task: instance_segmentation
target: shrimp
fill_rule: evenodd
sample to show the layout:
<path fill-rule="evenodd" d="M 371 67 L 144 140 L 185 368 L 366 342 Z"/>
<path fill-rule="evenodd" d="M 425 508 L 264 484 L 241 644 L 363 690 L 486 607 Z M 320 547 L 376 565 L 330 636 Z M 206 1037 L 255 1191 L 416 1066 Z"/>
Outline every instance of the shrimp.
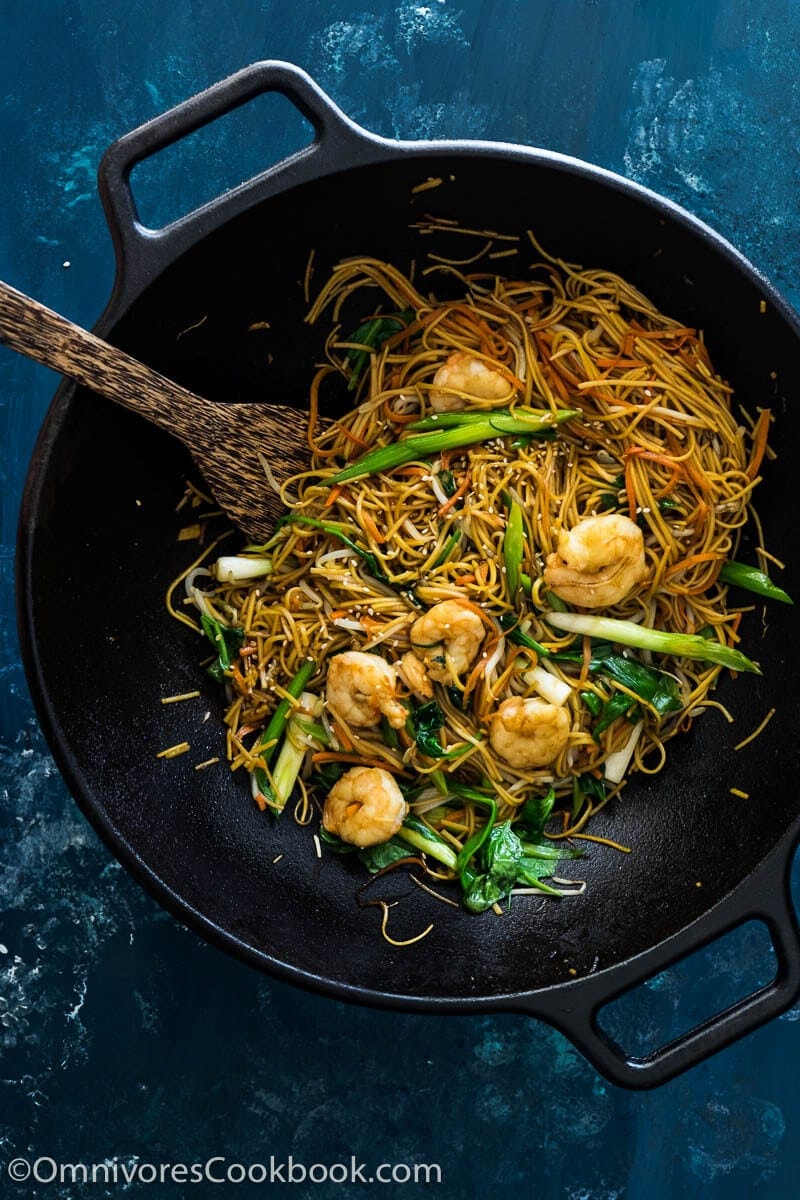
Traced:
<path fill-rule="evenodd" d="M 566 745 L 571 729 L 570 715 L 566 709 L 537 698 L 510 697 L 501 703 L 491 719 L 490 742 L 497 754 L 513 767 L 523 769 L 545 766 L 555 761 Z"/>
<path fill-rule="evenodd" d="M 588 608 L 603 608 L 612 606 L 625 598 L 647 573 L 642 532 L 633 520 L 621 514 L 610 513 L 583 519 L 569 531 L 560 531 L 556 553 L 548 555 L 544 572 L 544 582 L 555 594 L 566 602 Z"/>
<path fill-rule="evenodd" d="M 397 666 L 397 672 L 408 688 L 418 697 L 422 699 L 431 699 L 433 695 L 432 685 L 427 673 L 425 664 L 412 652 L 407 652 L 401 658 Z"/>
<path fill-rule="evenodd" d="M 360 847 L 372 846 L 386 841 L 398 831 L 408 812 L 408 806 L 394 777 L 386 769 L 358 766 L 349 770 L 334 784 L 325 801 L 322 818 L 324 828 L 344 841 Z"/>
<path fill-rule="evenodd" d="M 402 728 L 407 718 L 407 709 L 396 697 L 397 675 L 393 666 L 378 656 L 357 651 L 347 651 L 332 657 L 328 668 L 326 692 L 327 705 L 334 714 L 353 727 L 369 727 L 379 724 L 383 714 L 393 728 Z"/>
<path fill-rule="evenodd" d="M 483 623 L 479 615 L 462 601 L 455 599 L 437 603 L 413 624 L 410 635 L 413 652 L 426 665 L 430 679 L 442 683 L 454 683 L 458 676 L 466 672 L 476 657 L 485 634 Z"/>
<path fill-rule="evenodd" d="M 436 412 L 461 410 L 467 406 L 470 399 L 497 401 L 509 401 L 513 394 L 513 387 L 499 372 L 488 367 L 479 359 L 465 352 L 452 353 L 436 372 L 430 392 L 431 407 Z"/>

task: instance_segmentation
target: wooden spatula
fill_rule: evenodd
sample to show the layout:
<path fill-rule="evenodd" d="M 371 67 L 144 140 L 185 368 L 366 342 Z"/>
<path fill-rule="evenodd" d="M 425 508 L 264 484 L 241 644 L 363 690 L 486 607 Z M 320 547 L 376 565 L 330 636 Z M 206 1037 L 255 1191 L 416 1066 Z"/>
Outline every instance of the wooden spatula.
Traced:
<path fill-rule="evenodd" d="M 283 509 L 278 496 L 268 484 L 258 451 L 266 458 L 278 483 L 309 466 L 310 452 L 306 439 L 307 417 L 303 412 L 284 406 L 260 403 L 215 403 L 199 397 L 0 280 L 0 342 L 137 413 L 179 439 L 189 451 L 219 505 L 242 532 L 254 542 L 265 542 Z"/>

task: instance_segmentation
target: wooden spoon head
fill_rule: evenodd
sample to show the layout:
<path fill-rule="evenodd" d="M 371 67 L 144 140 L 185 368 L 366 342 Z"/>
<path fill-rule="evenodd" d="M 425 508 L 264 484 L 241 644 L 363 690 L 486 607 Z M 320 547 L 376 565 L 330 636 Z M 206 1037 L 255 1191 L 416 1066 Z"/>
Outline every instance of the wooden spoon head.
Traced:
<path fill-rule="evenodd" d="M 271 536 L 277 519 L 287 510 L 267 478 L 259 454 L 265 459 L 279 485 L 296 473 L 309 469 L 311 452 L 307 439 L 308 414 L 288 407 L 255 403 L 215 404 L 208 420 L 192 430 L 189 449 L 213 496 L 234 524 L 251 541 L 262 544 Z"/>

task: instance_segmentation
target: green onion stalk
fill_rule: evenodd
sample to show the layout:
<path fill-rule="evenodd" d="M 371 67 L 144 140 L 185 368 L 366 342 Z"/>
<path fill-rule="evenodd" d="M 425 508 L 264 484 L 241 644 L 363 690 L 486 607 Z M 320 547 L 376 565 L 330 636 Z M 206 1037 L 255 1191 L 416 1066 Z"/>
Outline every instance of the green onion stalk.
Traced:
<path fill-rule="evenodd" d="M 522 510 L 520 506 L 516 501 L 512 501 L 510 505 L 502 547 L 505 570 L 505 579 L 508 596 L 512 605 L 516 602 L 517 594 L 521 584 L 521 568 L 524 555 L 524 526 Z"/>
<path fill-rule="evenodd" d="M 412 461 L 515 433 L 543 433 L 557 425 L 578 415 L 578 410 L 563 409 L 556 412 L 519 409 L 512 414 L 505 412 L 488 413 L 480 416 L 476 414 L 441 414 L 442 418 L 462 417 L 457 423 L 449 419 L 432 431 L 415 433 L 391 444 L 369 452 L 345 468 L 330 480 L 332 485 L 390 470 Z"/>
<path fill-rule="evenodd" d="M 722 582 L 742 588 L 765 597 L 789 604 L 793 604 L 793 600 L 786 591 L 776 585 L 766 573 L 752 566 L 735 561 L 729 561 L 724 564 L 719 573 L 718 579 Z"/>
<path fill-rule="evenodd" d="M 560 630 L 672 656 L 709 662 L 738 671 L 761 674 L 759 666 L 736 649 L 697 635 L 671 633 L 653 629 L 629 621 L 569 612 L 550 612 L 542 614 L 549 624 Z"/>
<path fill-rule="evenodd" d="M 284 733 L 290 717 L 291 702 L 284 697 L 278 705 L 261 737 L 254 747 L 253 753 L 261 756 L 268 766 L 276 753 L 278 741 Z M 308 659 L 299 669 L 287 686 L 286 690 L 293 699 L 299 699 L 314 672 L 316 665 L 314 661 Z M 252 773 L 261 794 L 273 801 L 265 771 L 258 766 Z"/>

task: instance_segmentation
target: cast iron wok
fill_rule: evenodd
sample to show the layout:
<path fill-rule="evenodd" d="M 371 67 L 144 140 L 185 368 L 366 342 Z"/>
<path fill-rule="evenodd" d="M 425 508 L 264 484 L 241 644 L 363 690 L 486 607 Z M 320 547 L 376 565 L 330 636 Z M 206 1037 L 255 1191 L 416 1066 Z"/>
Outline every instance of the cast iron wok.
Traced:
<path fill-rule="evenodd" d="M 416 946 L 394 950 L 380 938 L 376 910 L 359 908 L 353 895 L 364 876 L 344 859 L 316 858 L 311 836 L 287 818 L 275 824 L 252 806 L 244 781 L 220 765 L 197 773 L 193 765 L 223 752 L 220 695 L 198 666 L 203 645 L 164 612 L 164 587 L 190 560 L 187 545 L 175 539 L 187 516 L 174 510 L 190 463 L 167 436 L 67 383 L 58 390 L 35 449 L 23 501 L 18 546 L 18 612 L 26 670 L 39 715 L 57 761 L 82 809 L 122 863 L 166 907 L 204 937 L 275 975 L 342 998 L 429 1012 L 512 1010 L 540 1017 L 562 1030 L 610 1079 L 639 1088 L 662 1082 L 790 1006 L 800 988 L 800 943 L 786 877 L 800 828 L 797 811 L 800 640 L 791 633 L 792 611 L 774 604 L 764 625 L 759 609 L 742 623 L 743 649 L 762 664 L 763 677 L 723 678 L 717 694 L 737 718 L 732 730 L 713 712 L 670 746 L 668 768 L 655 778 L 637 778 L 592 828 L 634 848 L 626 857 L 600 847 L 569 869 L 589 882 L 582 899 L 520 902 L 501 919 L 455 911 L 415 890 L 396 913 L 397 936 L 413 934 L 434 920 L 434 931 Z M 789 565 L 781 583 L 800 596 L 798 530 L 783 502 L 793 486 L 791 449 L 798 441 L 800 324 L 785 302 L 731 246 L 686 213 L 638 186 L 584 163 L 537 150 L 492 143 L 398 143 L 381 140 L 352 124 L 305 74 L 287 64 L 260 62 L 114 143 L 101 163 L 100 186 L 119 261 L 115 290 L 97 332 L 210 400 L 304 402 L 320 342 L 304 321 L 302 281 L 312 246 L 318 283 L 341 257 L 366 253 L 404 265 L 421 252 L 413 222 L 427 212 L 474 227 L 516 232 L 531 228 L 551 251 L 573 261 L 610 268 L 632 279 L 671 315 L 705 330 L 718 370 L 734 383 L 740 402 L 773 407 L 778 456 L 758 494 L 767 542 Z M 136 161 L 267 90 L 281 92 L 313 123 L 313 145 L 162 231 L 148 231 L 139 222 L 127 178 Z M 603 1003 L 749 917 L 766 922 L 776 950 L 776 976 L 769 985 L 646 1058 L 632 1058 L 601 1029 L 596 1016 Z M 761 738 L 737 754 L 731 748 L 774 705 L 777 712 Z M 156 751 L 186 739 L 192 752 L 174 760 L 158 760 Z M 200 699 L 163 707 L 160 697 L 197 689 Z M 412 195 L 415 185 L 438 176 L 442 186 Z M 729 795 L 732 785 L 750 794 L 749 802 Z"/>

